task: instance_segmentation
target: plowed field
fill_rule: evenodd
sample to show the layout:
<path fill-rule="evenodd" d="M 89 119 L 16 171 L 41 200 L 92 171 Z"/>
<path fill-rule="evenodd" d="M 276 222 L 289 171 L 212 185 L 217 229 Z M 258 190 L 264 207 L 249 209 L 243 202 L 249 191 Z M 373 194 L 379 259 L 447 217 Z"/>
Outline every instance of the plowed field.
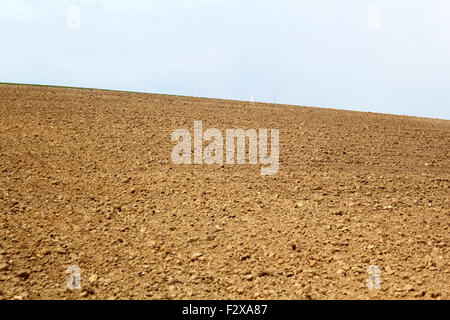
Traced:
<path fill-rule="evenodd" d="M 162 95 L 68 88 L 0 85 L 0 299 L 404 299 L 450 299 L 450 121 L 329 109 Z M 277 175 L 260 175 L 260 165 L 207 164 L 176 165 L 172 161 L 171 132 L 182 127 L 193 133 L 194 120 L 201 120 L 204 129 L 279 128 L 279 169 Z M 68 266 L 80 267 L 81 288 L 71 290 L 66 287 Z M 380 269 L 378 288 L 368 289 L 369 265 Z"/>

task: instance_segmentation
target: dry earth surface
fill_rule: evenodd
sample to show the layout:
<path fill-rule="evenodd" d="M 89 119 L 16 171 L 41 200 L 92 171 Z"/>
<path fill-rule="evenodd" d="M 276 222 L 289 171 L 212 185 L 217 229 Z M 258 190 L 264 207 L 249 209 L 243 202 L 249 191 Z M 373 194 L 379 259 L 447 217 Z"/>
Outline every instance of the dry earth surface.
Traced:
<path fill-rule="evenodd" d="M 9 85 L 0 85 L 0 299 L 355 299 L 450 299 L 450 121 L 338 110 L 99 90 Z M 185 128 L 192 132 L 194 120 L 203 120 L 203 128 L 244 128 L 278 128 L 280 132 L 280 169 L 275 176 L 260 176 L 260 165 L 174 165 L 170 157 L 174 143 L 170 138 L 172 130 Z M 80 266 L 82 289 L 67 290 L 67 268 L 72 265 Z M 366 285 L 369 265 L 380 267 L 380 289 L 369 290 Z"/>

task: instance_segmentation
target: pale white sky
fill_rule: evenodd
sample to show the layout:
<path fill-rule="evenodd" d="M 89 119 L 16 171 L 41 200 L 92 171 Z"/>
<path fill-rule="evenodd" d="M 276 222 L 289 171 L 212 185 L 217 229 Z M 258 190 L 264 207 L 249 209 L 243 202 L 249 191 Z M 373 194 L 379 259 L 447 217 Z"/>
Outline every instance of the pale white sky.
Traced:
<path fill-rule="evenodd" d="M 90 0 L 67 1 L 55 0 L 0 0 L 0 82 L 34 83 L 90 87 L 247 100 L 253 95 L 256 101 L 273 102 L 412 115 L 450 119 L 450 0 L 387 0 L 383 1 L 349 0 L 338 1 L 326 0 L 258 0 L 253 1 L 221 0 L 152 0 L 148 1 Z M 80 9 L 80 24 L 77 30 L 76 8 Z"/>

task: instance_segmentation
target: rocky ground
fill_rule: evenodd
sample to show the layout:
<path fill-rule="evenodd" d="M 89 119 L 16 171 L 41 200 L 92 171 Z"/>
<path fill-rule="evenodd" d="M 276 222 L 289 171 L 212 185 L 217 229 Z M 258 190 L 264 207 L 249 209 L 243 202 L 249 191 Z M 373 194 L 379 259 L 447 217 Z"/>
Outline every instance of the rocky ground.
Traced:
<path fill-rule="evenodd" d="M 161 95 L 66 88 L 0 85 L 0 299 L 450 299 L 450 121 L 380 114 Z M 185 128 L 192 132 L 194 120 L 202 120 L 204 129 L 209 128 L 278 128 L 280 132 L 280 168 L 275 176 L 260 176 L 260 165 L 174 165 L 170 157 L 174 143 L 170 138 L 172 130 Z M 81 289 L 67 289 L 68 266 L 80 267 Z M 370 264 L 380 268 L 380 288 L 369 290 L 366 284 Z"/>

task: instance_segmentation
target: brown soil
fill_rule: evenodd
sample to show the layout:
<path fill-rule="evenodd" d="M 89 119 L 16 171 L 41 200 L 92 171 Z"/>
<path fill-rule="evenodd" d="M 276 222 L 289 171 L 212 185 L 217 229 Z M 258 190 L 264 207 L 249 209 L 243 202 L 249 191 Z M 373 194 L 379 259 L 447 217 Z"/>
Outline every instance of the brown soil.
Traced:
<path fill-rule="evenodd" d="M 217 299 L 386 299 L 450 299 L 450 121 L 325 109 L 147 94 L 66 88 L 0 85 L 0 299 Z M 194 120 L 203 120 L 203 129 L 252 128 L 278 128 L 280 132 L 280 168 L 276 176 L 260 176 L 259 165 L 174 165 L 170 157 L 172 149 L 171 131 L 183 127 L 192 132 Z M 66 289 L 67 268 L 72 265 L 80 266 L 82 290 Z M 367 268 L 375 264 L 381 269 L 381 288 L 372 290 L 366 288 Z"/>

